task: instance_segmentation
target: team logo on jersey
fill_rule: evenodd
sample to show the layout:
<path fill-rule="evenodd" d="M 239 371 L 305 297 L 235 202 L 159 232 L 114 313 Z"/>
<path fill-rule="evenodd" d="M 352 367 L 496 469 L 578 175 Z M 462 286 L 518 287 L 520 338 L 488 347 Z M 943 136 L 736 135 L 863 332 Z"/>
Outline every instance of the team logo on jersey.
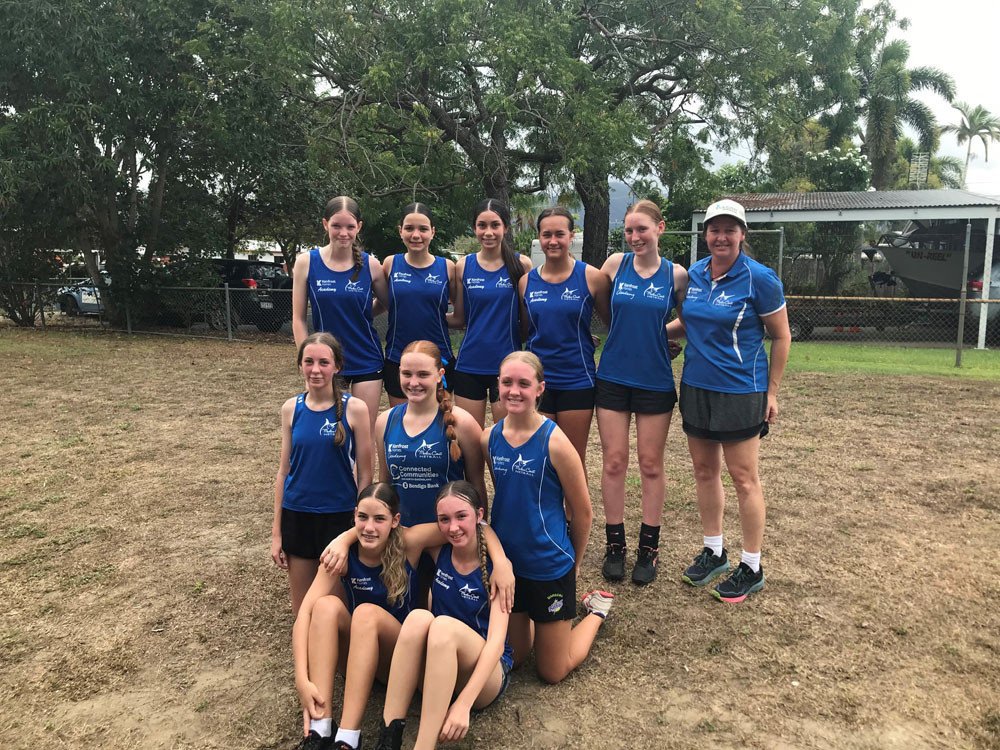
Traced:
<path fill-rule="evenodd" d="M 615 296 L 634 298 L 634 297 L 639 285 L 625 282 L 619 282 L 616 287 L 615 292 Z"/>
<path fill-rule="evenodd" d="M 402 476 L 402 471 L 401 467 L 394 463 L 389 463 L 390 477 L 394 483 L 399 481 Z"/>
<path fill-rule="evenodd" d="M 474 277 L 470 277 L 465 280 L 465 284 L 467 289 L 472 289 L 481 290 L 485 288 L 485 278 Z M 498 281 L 498 286 L 500 285 Z"/>
<path fill-rule="evenodd" d="M 440 569 L 437 569 L 435 573 L 435 579 L 434 584 L 445 589 L 450 589 L 450 583 L 453 579 L 453 577 Z"/>
<path fill-rule="evenodd" d="M 477 589 L 472 588 L 469 584 L 466 584 L 459 589 L 460 596 L 468 600 L 475 601 L 479 601 L 481 598 Z"/>
<path fill-rule="evenodd" d="M 565 301 L 577 301 L 581 299 L 581 296 L 575 288 L 573 289 L 565 288 L 561 295 L 561 299 Z"/>
<path fill-rule="evenodd" d="M 325 423 L 319 430 L 319 435 L 326 437 L 335 437 L 337 426 L 337 422 L 332 422 L 326 417 Z"/>
<path fill-rule="evenodd" d="M 510 462 L 510 458 L 506 456 L 491 455 L 491 459 L 495 473 L 499 473 L 506 474 L 508 471 Z"/>
<path fill-rule="evenodd" d="M 734 305 L 733 295 L 722 292 L 721 291 L 718 296 L 712 301 L 712 304 L 718 306 L 730 307 Z"/>
<path fill-rule="evenodd" d="M 346 285 L 344 289 L 346 292 L 359 293 L 363 294 L 367 291 L 362 284 L 358 281 L 349 281 Z"/>
<path fill-rule="evenodd" d="M 408 272 L 402 271 L 393 272 L 392 277 L 394 283 L 412 283 L 411 278 L 412 274 Z"/>
<path fill-rule="evenodd" d="M 661 301 L 665 299 L 665 295 L 659 290 L 663 290 L 663 285 L 657 287 L 651 282 L 647 288 L 643 292 L 644 297 Z"/>
<path fill-rule="evenodd" d="M 436 274 L 428 274 L 425 278 L 425 283 L 438 285 L 442 283 L 441 280 L 440 275 Z"/>
<path fill-rule="evenodd" d="M 359 591 L 374 592 L 374 584 L 371 576 L 351 576 L 350 580 L 351 588 L 355 591 Z"/>
<path fill-rule="evenodd" d="M 529 302 L 543 302 L 547 301 L 548 294 L 548 290 L 542 290 L 540 291 L 533 291 L 529 293 L 528 298 Z"/>
<path fill-rule="evenodd" d="M 514 472 L 529 476 L 534 476 L 535 471 L 528 465 L 537 459 L 523 459 L 522 455 L 519 453 L 517 459 L 511 467 Z"/>
<path fill-rule="evenodd" d="M 332 292 L 336 292 L 336 279 L 315 279 L 315 288 L 318 293 Z"/>
<path fill-rule="evenodd" d="M 441 458 L 443 455 L 443 451 L 439 450 L 433 450 L 434 446 L 438 445 L 440 441 L 428 444 L 426 440 L 422 440 L 422 444 L 414 452 L 415 456 L 422 458 Z"/>
<path fill-rule="evenodd" d="M 562 608 L 564 604 L 564 600 L 560 594 L 553 594 L 548 597 L 551 602 L 547 608 L 547 611 L 551 614 L 558 613 Z"/>
<path fill-rule="evenodd" d="M 513 288 L 510 278 L 504 277 L 499 277 L 495 285 L 496 288 L 500 288 L 509 289 Z"/>

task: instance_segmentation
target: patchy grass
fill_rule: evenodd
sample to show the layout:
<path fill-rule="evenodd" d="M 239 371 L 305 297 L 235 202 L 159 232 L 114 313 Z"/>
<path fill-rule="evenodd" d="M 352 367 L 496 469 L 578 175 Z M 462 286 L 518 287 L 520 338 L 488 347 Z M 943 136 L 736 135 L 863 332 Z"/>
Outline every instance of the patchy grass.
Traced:
<path fill-rule="evenodd" d="M 611 587 L 616 604 L 587 661 L 559 687 L 542 685 L 529 663 L 514 673 L 510 689 L 497 706 L 475 716 L 464 748 L 581 747 L 597 736 L 628 748 L 779 747 L 848 748 L 997 747 L 1000 740 L 999 612 L 982 604 L 1000 598 L 1000 587 L 990 566 L 969 567 L 969 549 L 990 550 L 1000 535 L 1000 466 L 995 353 L 965 352 L 973 377 L 954 377 L 952 353 L 796 344 L 780 398 L 781 417 L 762 445 L 760 467 L 769 509 L 764 555 L 768 586 L 742 605 L 726 606 L 678 578 L 702 544 L 690 462 L 677 418 L 665 453 L 667 488 L 658 579 L 649 587 L 605 583 L 600 575 L 604 520 L 600 497 L 601 448 L 594 428 L 587 458 L 595 521 L 577 592 Z M 291 622 L 285 577 L 269 560 L 270 498 L 279 445 L 278 407 L 300 388 L 291 346 L 5 330 L 0 341 L 0 393 L 5 394 L 0 437 L 0 747 L 291 749 L 302 732 L 289 655 Z M 640 519 L 634 444 L 625 511 L 631 562 Z M 741 540 L 731 483 L 727 475 L 726 547 L 738 560 Z M 362 728 L 372 738 L 385 693 L 376 687 Z M 415 711 L 407 731 L 408 744 L 416 728 Z"/>

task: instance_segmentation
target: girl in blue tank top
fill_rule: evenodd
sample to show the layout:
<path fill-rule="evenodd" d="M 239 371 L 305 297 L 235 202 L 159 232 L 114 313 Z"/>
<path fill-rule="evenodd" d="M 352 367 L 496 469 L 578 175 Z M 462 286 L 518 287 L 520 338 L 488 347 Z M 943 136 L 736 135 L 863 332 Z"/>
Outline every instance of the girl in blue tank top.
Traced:
<path fill-rule="evenodd" d="M 490 521 L 512 562 L 517 582 L 514 605 L 508 630 L 516 664 L 524 660 L 534 644 L 538 675 L 547 682 L 559 682 L 584 659 L 610 607 L 613 595 L 595 590 L 583 598 L 589 614 L 573 629 L 570 624 L 575 615 L 576 581 L 587 543 L 593 516 L 584 468 L 575 449 L 556 424 L 538 412 L 535 405 L 545 390 L 543 370 L 538 358 L 530 352 L 514 352 L 506 357 L 500 368 L 500 397 L 507 409 L 507 416 L 482 437 L 496 491 Z"/>
<path fill-rule="evenodd" d="M 435 499 L 440 488 L 449 481 L 467 479 L 485 496 L 484 465 L 480 444 L 482 431 L 470 414 L 451 404 L 451 398 L 442 385 L 443 366 L 436 346 L 430 341 L 414 341 L 405 348 L 401 357 L 400 376 L 407 401 L 380 414 L 376 424 L 376 451 L 379 458 L 379 480 L 391 483 L 400 496 L 402 523 L 406 527 L 435 521 Z"/>
<path fill-rule="evenodd" d="M 451 260 L 431 255 L 429 249 L 434 233 L 433 214 L 424 203 L 412 203 L 403 208 L 399 231 L 407 252 L 385 258 L 383 270 L 388 282 L 389 294 L 388 321 L 385 355 L 387 364 L 383 378 L 391 405 L 402 404 L 406 399 L 399 385 L 398 370 L 401 355 L 406 346 L 415 340 L 429 340 L 437 346 L 444 366 L 449 369 L 454 363 L 447 317 L 449 301 L 453 299 L 455 290 L 455 265 Z"/>
<path fill-rule="evenodd" d="M 371 427 L 378 412 L 381 398 L 381 373 L 383 366 L 381 343 L 372 321 L 373 304 L 376 299 L 384 306 L 388 303 L 388 290 L 381 264 L 362 250 L 357 238 L 362 225 L 358 204 L 351 198 L 340 196 L 327 203 L 322 222 L 329 239 L 329 244 L 299 255 L 293 267 L 292 323 L 296 344 L 300 345 L 308 333 L 307 304 L 312 307 L 312 323 L 314 330 L 332 333 L 341 343 L 344 353 L 344 368 L 340 374 L 351 387 L 352 394 L 363 400 L 368 407 Z"/>
<path fill-rule="evenodd" d="M 293 611 L 297 611 L 318 567 L 320 553 L 330 540 L 349 526 L 358 486 L 371 482 L 372 453 L 368 414 L 364 403 L 341 390 L 335 377 L 343 363 L 339 344 L 329 333 L 316 333 L 306 337 L 298 349 L 298 365 L 305 378 L 305 393 L 287 400 L 281 408 L 282 442 L 280 464 L 275 484 L 271 547 L 271 557 L 278 566 L 288 571 Z"/>
<path fill-rule="evenodd" d="M 597 416 L 602 448 L 602 492 L 606 521 L 606 551 L 602 572 L 607 580 L 621 580 L 625 574 L 626 540 L 624 522 L 626 474 L 629 462 L 630 422 L 635 413 L 638 459 L 641 479 L 642 521 L 637 540 L 637 555 L 631 579 L 638 585 L 648 584 L 656 577 L 660 526 L 665 497 L 664 450 L 676 396 L 670 358 L 666 326 L 675 307 L 679 310 L 687 285 L 687 271 L 659 256 L 658 241 L 665 227 L 658 205 L 645 199 L 629 207 L 625 217 L 625 238 L 633 252 L 612 254 L 601 269 L 612 280 L 610 329 L 597 372 Z"/>
<path fill-rule="evenodd" d="M 437 524 L 448 543 L 429 552 L 435 563 L 431 612 L 415 609 L 402 625 L 391 667 L 378 747 L 400 749 L 405 719 L 416 685 L 422 680 L 422 704 L 416 747 L 435 747 L 439 738 L 448 741 L 460 740 L 467 733 L 471 710 L 484 708 L 497 700 L 507 687 L 513 662 L 512 651 L 506 639 L 509 615 L 496 601 L 491 607 L 489 579 L 493 564 L 487 553 L 481 527 L 485 509 L 474 486 L 459 480 L 443 486 L 436 499 Z"/>
<path fill-rule="evenodd" d="M 455 311 L 451 320 L 455 327 L 465 327 L 466 331 L 458 351 L 454 376 L 456 404 L 472 414 L 481 427 L 485 424 L 486 404 L 490 402 L 494 421 L 501 420 L 503 413 L 498 401 L 496 382 L 500 362 L 509 352 L 521 349 L 519 322 L 518 281 L 532 267 L 529 259 L 516 253 L 510 238 L 510 212 L 505 205 L 493 199 L 486 199 L 476 206 L 473 213 L 473 228 L 481 250 L 459 260 L 456 267 L 456 276 L 462 286 L 455 298 Z"/>
<path fill-rule="evenodd" d="M 342 650 L 349 653 L 347 663 L 339 666 L 345 674 L 344 698 L 336 739 L 352 749 L 360 745 L 360 725 L 374 678 L 386 683 L 401 624 L 414 605 L 416 563 L 426 549 L 446 543 L 438 524 L 424 524 L 407 530 L 400 526 L 399 499 L 390 484 L 378 483 L 363 489 L 358 498 L 354 527 L 333 540 L 324 553 L 325 566 L 320 568 L 305 598 L 293 629 L 293 650 L 297 688 L 303 711 L 303 735 L 315 734 L 317 739 L 331 736 L 333 683 Z M 483 530 L 488 550 L 500 561 L 494 591 L 503 587 L 503 601 L 511 598 L 512 576 L 493 533 Z"/>
<path fill-rule="evenodd" d="M 573 444 L 584 464 L 594 405 L 595 369 L 594 358 L 595 344 L 590 331 L 592 313 L 595 307 L 603 321 L 608 322 L 608 279 L 596 269 L 570 256 L 570 248 L 574 235 L 574 218 L 565 207 L 554 207 L 541 212 L 538 221 L 539 241 L 546 258 L 545 263 L 521 279 L 520 294 L 525 314 L 527 339 L 525 348 L 538 356 L 546 372 L 545 392 L 538 410 L 555 421 Z"/>

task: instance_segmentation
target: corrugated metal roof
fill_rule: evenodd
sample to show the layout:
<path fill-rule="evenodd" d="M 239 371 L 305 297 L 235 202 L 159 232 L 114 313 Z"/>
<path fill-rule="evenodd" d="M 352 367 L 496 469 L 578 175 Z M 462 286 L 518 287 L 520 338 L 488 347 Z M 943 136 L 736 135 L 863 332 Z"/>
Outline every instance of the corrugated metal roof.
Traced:
<path fill-rule="evenodd" d="M 1000 200 L 963 190 L 951 189 L 934 190 L 845 192 L 780 193 L 762 194 L 739 194 L 724 196 L 742 204 L 747 211 L 830 210 L 914 208 L 981 206 L 1000 206 Z"/>

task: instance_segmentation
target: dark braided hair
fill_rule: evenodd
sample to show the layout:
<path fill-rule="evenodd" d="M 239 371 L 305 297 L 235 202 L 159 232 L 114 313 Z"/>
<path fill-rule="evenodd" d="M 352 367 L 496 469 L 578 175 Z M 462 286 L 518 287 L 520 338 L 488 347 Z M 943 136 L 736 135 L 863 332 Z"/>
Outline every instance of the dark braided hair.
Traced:
<path fill-rule="evenodd" d="M 442 486 L 437 495 L 435 505 L 446 497 L 452 496 L 460 498 L 469 504 L 477 514 L 479 510 L 483 509 L 482 501 L 476 488 L 466 480 L 454 480 Z M 478 522 L 476 528 L 477 538 L 480 560 L 480 566 L 482 579 L 485 589 L 489 592 L 489 582 L 488 557 L 485 539 Z"/>
<path fill-rule="evenodd" d="M 352 215 L 359 224 L 361 223 L 361 214 L 359 205 L 355 200 L 347 196 L 338 196 L 327 202 L 322 218 L 328 220 L 337 213 L 344 211 Z M 350 281 L 356 281 L 363 267 L 362 246 L 357 236 L 352 246 L 352 253 L 355 271 Z"/>
<path fill-rule="evenodd" d="M 462 455 L 455 427 L 457 420 L 453 412 L 453 407 L 451 396 L 444 387 L 442 382 L 438 382 L 436 395 L 445 428 L 445 435 L 448 442 L 451 459 L 457 461 Z M 402 352 L 401 357 L 409 353 L 420 353 L 431 357 L 435 364 L 435 369 L 440 370 L 443 366 L 439 348 L 436 344 L 426 340 L 416 340 L 407 345 Z"/>
<path fill-rule="evenodd" d="M 338 373 L 343 369 L 343 359 L 342 348 L 338 340 L 328 332 L 316 332 L 306 337 L 298 349 L 297 362 L 301 369 L 305 348 L 309 345 L 318 343 L 327 346 L 331 351 Z M 345 443 L 346 435 L 343 425 L 344 408 L 343 391 L 339 374 L 333 377 L 333 395 L 336 412 L 337 424 L 334 439 L 334 445 L 341 446 Z"/>
<path fill-rule="evenodd" d="M 524 268 L 514 248 L 513 241 L 509 232 L 511 224 L 509 207 L 496 199 L 488 198 L 477 204 L 473 212 L 473 226 L 481 214 L 487 211 L 495 212 L 504 226 L 504 233 L 501 243 L 501 256 L 515 290 L 519 280 L 524 273 Z"/>

